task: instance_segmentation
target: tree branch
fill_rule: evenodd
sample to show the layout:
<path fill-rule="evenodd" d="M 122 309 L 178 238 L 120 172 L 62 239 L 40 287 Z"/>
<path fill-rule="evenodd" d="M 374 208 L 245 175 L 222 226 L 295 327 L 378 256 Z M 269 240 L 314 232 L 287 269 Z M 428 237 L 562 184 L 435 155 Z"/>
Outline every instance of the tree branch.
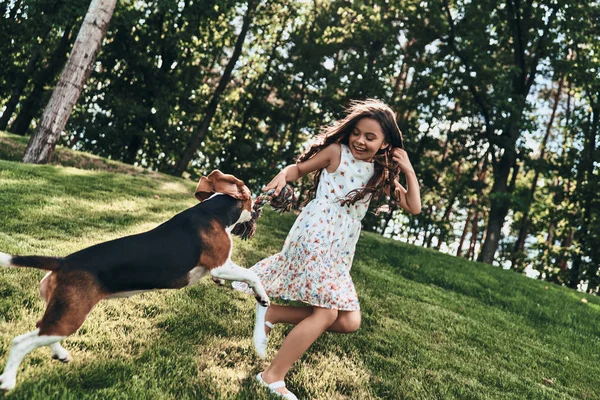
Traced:
<path fill-rule="evenodd" d="M 525 87 L 528 91 L 534 81 L 535 75 L 539 61 L 545 52 L 546 48 L 546 37 L 554 20 L 556 17 L 559 6 L 557 4 L 553 9 L 551 14 L 545 27 L 543 32 L 538 41 L 536 46 L 534 58 L 531 65 L 527 80 L 525 83 Z"/>
<path fill-rule="evenodd" d="M 478 76 L 480 76 L 475 72 L 473 67 L 469 63 L 467 59 L 458 48 L 456 43 L 455 28 L 455 24 L 451 14 L 447 0 L 443 0 L 443 4 L 448 20 L 450 29 L 449 36 L 449 45 L 460 60 L 465 66 L 468 73 L 473 72 Z M 486 125 L 486 134 L 491 141 L 493 132 L 491 118 L 482 95 L 478 92 L 476 87 L 472 83 L 468 82 L 468 87 L 475 100 L 475 101 L 480 108 Z"/>
<path fill-rule="evenodd" d="M 519 0 L 517 0 L 515 5 L 512 0 L 508 0 L 507 3 L 513 22 L 512 26 L 513 36 L 513 40 L 515 63 L 521 69 L 521 77 L 520 82 L 524 84 L 527 78 L 526 73 L 525 49 L 523 43 L 523 30 L 521 25 L 521 21 Z"/>

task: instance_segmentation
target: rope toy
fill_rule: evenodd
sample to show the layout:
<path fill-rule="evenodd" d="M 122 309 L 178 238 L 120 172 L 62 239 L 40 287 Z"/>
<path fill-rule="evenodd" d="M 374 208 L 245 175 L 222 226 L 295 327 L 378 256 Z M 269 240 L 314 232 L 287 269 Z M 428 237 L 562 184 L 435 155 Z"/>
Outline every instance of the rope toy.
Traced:
<path fill-rule="evenodd" d="M 253 204 L 252 211 L 251 220 L 246 222 L 237 224 L 231 232 L 244 240 L 251 238 L 255 234 L 256 228 L 256 220 L 261 216 L 263 207 L 267 204 L 270 204 L 273 209 L 281 214 L 285 212 L 289 212 L 295 205 L 297 201 L 294 191 L 290 185 L 285 185 L 277 196 L 272 195 L 276 189 L 271 189 L 261 195 L 257 196 Z"/>

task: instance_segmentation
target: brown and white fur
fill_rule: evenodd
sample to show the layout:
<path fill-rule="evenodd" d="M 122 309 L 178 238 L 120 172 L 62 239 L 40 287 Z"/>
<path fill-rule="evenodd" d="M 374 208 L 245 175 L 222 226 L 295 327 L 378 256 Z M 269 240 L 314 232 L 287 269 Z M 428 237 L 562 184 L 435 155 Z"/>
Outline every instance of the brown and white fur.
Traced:
<path fill-rule="evenodd" d="M 34 256 L 13 256 L 0 252 L 0 267 L 29 267 L 51 271 L 40 281 L 40 293 L 46 304 L 45 314 L 36 324 L 37 329 L 14 338 L 4 371 L 0 378 L 0 389 L 7 391 L 15 388 L 17 371 L 24 357 L 33 350 L 42 346 L 50 346 L 53 358 L 67 363 L 71 358 L 69 352 L 61 346 L 60 341 L 72 334 L 80 327 L 95 304 L 104 299 L 125 297 L 152 290 L 181 288 L 195 284 L 207 271 L 216 283 L 222 284 L 224 279 L 246 282 L 253 288 L 258 302 L 265 306 L 269 304 L 269 298 L 254 272 L 236 265 L 231 259 L 232 242 L 230 232 L 236 224 L 249 220 L 251 216 L 252 202 L 250 191 L 241 180 L 216 170 L 207 177 L 202 177 L 195 192 L 200 203 L 176 215 L 168 221 L 150 231 L 98 244 L 61 258 Z"/>

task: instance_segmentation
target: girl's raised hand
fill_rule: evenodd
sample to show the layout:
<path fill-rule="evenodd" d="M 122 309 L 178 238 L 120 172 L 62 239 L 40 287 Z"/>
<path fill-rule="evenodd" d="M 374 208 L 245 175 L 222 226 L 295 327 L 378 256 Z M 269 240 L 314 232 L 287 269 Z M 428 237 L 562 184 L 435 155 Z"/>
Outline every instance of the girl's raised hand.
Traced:
<path fill-rule="evenodd" d="M 277 196 L 283 188 L 287 183 L 286 178 L 286 174 L 282 171 L 271 180 L 262 190 L 263 192 L 267 192 L 268 190 L 275 189 L 274 195 Z"/>
<path fill-rule="evenodd" d="M 392 150 L 392 158 L 395 163 L 399 166 L 404 173 L 409 172 L 413 170 L 413 168 L 406 151 L 398 147 Z"/>

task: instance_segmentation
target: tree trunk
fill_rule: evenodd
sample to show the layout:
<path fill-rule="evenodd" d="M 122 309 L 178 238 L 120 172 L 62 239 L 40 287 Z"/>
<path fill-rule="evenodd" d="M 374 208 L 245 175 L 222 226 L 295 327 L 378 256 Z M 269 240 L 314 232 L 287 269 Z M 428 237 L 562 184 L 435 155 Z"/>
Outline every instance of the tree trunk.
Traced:
<path fill-rule="evenodd" d="M 127 149 L 124 155 L 123 160 L 124 163 L 133 165 L 137 161 L 138 152 L 143 144 L 143 140 L 141 136 L 133 134 L 127 146 Z"/>
<path fill-rule="evenodd" d="M 252 94 L 251 98 L 244 103 L 246 103 L 242 117 L 242 121 L 231 143 L 227 146 L 225 159 L 222 164 L 226 167 L 232 168 L 235 155 L 235 148 L 237 144 L 241 142 L 251 117 L 258 104 L 260 99 L 267 99 L 271 92 L 264 89 L 264 83 L 267 79 L 271 71 L 274 61 L 277 57 L 277 50 L 281 47 L 283 34 L 285 30 L 285 26 L 288 20 L 289 15 L 286 15 L 281 28 L 268 56 L 268 61 L 264 71 L 257 80 L 247 85 L 247 92 Z"/>
<path fill-rule="evenodd" d="M 426 246 L 430 232 L 431 227 L 431 223 L 429 222 L 428 221 L 423 230 L 423 236 L 422 240 L 421 247 L 426 247 Z"/>
<path fill-rule="evenodd" d="M 302 110 L 305 108 L 303 104 L 307 90 L 305 90 L 306 84 L 306 79 L 304 75 L 301 84 L 300 92 L 300 96 L 294 116 L 292 122 L 290 126 L 290 146 L 285 153 L 284 159 L 287 164 L 292 163 L 294 161 L 296 150 L 295 148 L 297 143 L 298 135 L 299 124 Z M 284 136 L 278 150 L 281 154 L 281 150 L 283 150 L 283 145 L 285 145 Z"/>
<path fill-rule="evenodd" d="M 511 268 L 514 269 L 520 270 L 523 268 L 519 266 L 519 255 L 523 252 L 524 248 L 525 240 L 527 236 L 529 227 L 529 214 L 532 202 L 533 202 L 539 178 L 539 168 L 536 168 L 534 176 L 528 196 L 526 209 L 524 210 L 522 219 L 520 223 L 520 228 L 517 240 L 515 244 L 511 258 Z M 546 147 L 550 134 L 562 92 L 564 82 L 564 78 L 561 77 L 555 97 L 550 119 L 543 139 L 541 145 L 539 160 L 543 161 L 545 157 Z"/>
<path fill-rule="evenodd" d="M 9 130 L 10 132 L 21 135 L 25 135 L 33 119 L 40 109 L 45 92 L 44 88 L 51 83 L 51 82 L 59 72 L 66 60 L 68 50 L 70 46 L 72 35 L 71 36 L 72 26 L 68 26 L 65 30 L 59 43 L 52 55 L 49 61 L 40 72 L 37 77 L 33 89 L 27 97 L 22 103 L 21 110 Z"/>
<path fill-rule="evenodd" d="M 520 132 L 522 116 L 527 104 L 527 97 L 536 76 L 538 66 L 551 40 L 547 35 L 554 23 L 559 7 L 555 4 L 538 39 L 534 53 L 529 54 L 523 45 L 526 41 L 527 35 L 531 33 L 523 24 L 528 18 L 519 14 L 520 5 L 508 2 L 508 14 L 512 35 L 514 63 L 515 70 L 511 87 L 511 93 L 514 104 L 507 124 L 500 138 L 495 138 L 491 129 L 494 125 L 488 109 L 483 102 L 478 88 L 473 85 L 469 86 L 476 102 L 481 106 L 490 141 L 500 141 L 500 148 L 504 151 L 499 161 L 494 161 L 493 165 L 494 175 L 494 183 L 490 195 L 491 204 L 484 241 L 477 261 L 492 264 L 499 243 L 503 226 L 511 204 L 511 191 L 508 184 L 508 177 L 511 171 L 516 165 L 517 152 L 516 145 Z M 463 63 L 470 69 L 470 65 L 467 58 L 457 48 L 454 34 L 454 23 L 447 1 L 443 1 L 450 25 L 450 44 Z"/>
<path fill-rule="evenodd" d="M 62 73 L 58 83 L 40 120 L 39 127 L 31 138 L 24 154 L 23 162 L 43 164 L 49 162 L 53 154 L 55 146 L 83 89 L 85 83 L 91 73 L 95 59 L 99 51 L 115 7 L 117 0 L 92 0 L 81 27 L 68 61 Z"/>
<path fill-rule="evenodd" d="M 456 254 L 457 257 L 460 257 L 462 253 L 462 249 L 467 234 L 471 219 L 471 212 L 472 211 L 468 210 L 462 234 L 460 238 Z"/>
<path fill-rule="evenodd" d="M 564 126 L 569 126 L 571 121 L 571 102 L 573 99 L 573 108 L 576 108 L 576 103 L 572 95 L 573 91 L 573 83 L 569 81 L 569 86 L 567 89 L 567 104 L 564 117 Z M 563 153 L 561 162 L 565 164 L 568 163 L 568 149 L 572 147 L 572 143 L 574 142 L 575 132 L 570 135 L 567 130 L 562 147 L 562 151 Z M 566 235 L 562 238 L 561 247 L 568 249 L 571 245 L 574 238 L 574 232 L 573 228 L 569 228 Z M 571 177 L 568 177 L 565 184 L 565 187 L 561 188 L 563 193 L 566 194 L 565 199 L 567 203 L 566 206 L 572 201 L 571 194 L 571 187 L 572 181 Z M 558 260 L 558 264 L 561 271 L 565 271 L 568 265 L 565 253 L 562 253 Z M 571 218 L 573 211 L 569 211 L 567 218 Z M 554 185 L 558 188 L 558 180 Z"/>
<path fill-rule="evenodd" d="M 588 245 L 588 241 L 593 203 L 597 195 L 597 189 L 594 185 L 594 155 L 596 151 L 596 136 L 600 128 L 600 99 L 595 105 L 592 99 L 592 117 L 587 132 L 581 161 L 578 174 L 577 190 L 580 192 L 577 197 L 582 200 L 578 201 L 581 219 L 579 222 L 580 226 L 575 235 L 581 249 L 587 251 L 592 244 Z M 572 288 L 577 288 L 582 278 L 582 272 L 583 260 L 588 254 L 584 253 L 575 255 L 569 277 L 568 286 Z M 590 271 L 593 275 L 597 271 Z"/>
<path fill-rule="evenodd" d="M 505 132 L 503 135 L 505 139 L 504 152 L 499 162 L 493 165 L 494 184 L 490 193 L 490 201 L 491 205 L 487 224 L 486 237 L 479 255 L 477 261 L 492 264 L 500 240 L 501 232 L 506 217 L 510 208 L 510 198 L 511 194 L 509 186 L 508 178 L 512 169 L 516 166 L 517 153 L 516 152 L 516 142 L 520 134 L 519 127 L 521 118 L 525 105 L 525 95 L 520 99 L 522 104 L 517 105 L 517 111 L 513 115 Z"/>
<path fill-rule="evenodd" d="M 394 103 L 399 93 L 403 93 L 406 88 L 407 83 L 408 65 L 408 48 L 416 43 L 416 39 L 414 38 L 407 42 L 407 43 L 403 50 L 402 62 L 398 76 L 396 78 L 393 90 L 389 100 L 390 103 Z"/>
<path fill-rule="evenodd" d="M 491 197 L 491 206 L 488 219 L 486 239 L 483 245 L 477 261 L 492 264 L 495 254 L 499 244 L 502 228 L 509 209 L 509 202 L 507 198 L 509 194 L 506 180 L 511 167 L 509 163 L 514 156 L 501 157 L 507 160 L 498 167 L 498 172 L 494 173 L 494 185 L 491 194 L 496 196 Z M 507 150 L 505 155 L 511 151 Z"/>
<path fill-rule="evenodd" d="M 568 249 L 572 244 L 574 236 L 574 230 L 570 229 L 568 233 L 561 243 L 561 247 Z M 558 262 L 558 265 L 561 271 L 565 271 L 567 268 L 567 258 L 561 255 Z"/>
<path fill-rule="evenodd" d="M 358 96 L 353 96 L 354 98 L 358 98 L 371 97 L 375 94 L 372 92 L 377 86 L 375 85 L 376 77 L 374 73 L 376 61 L 383 48 L 383 44 L 380 40 L 375 40 L 371 42 L 367 52 L 366 68 L 364 72 L 364 76 L 360 83 Z"/>
<path fill-rule="evenodd" d="M 257 1 L 249 1 L 248 8 L 243 20 L 243 24 L 235 45 L 233 53 L 206 109 L 204 117 L 197 132 L 193 133 L 192 137 L 188 142 L 181 158 L 173 170 L 173 175 L 177 176 L 181 176 L 186 169 L 193 158 L 197 150 L 207 133 L 217 109 L 222 95 L 231 78 L 232 72 L 241 54 L 246 35 L 250 27 L 253 12 L 257 6 Z"/>
<path fill-rule="evenodd" d="M 472 219 L 471 236 L 470 244 L 467 256 L 466 258 L 472 260 L 474 259 L 475 251 L 475 247 L 479 233 L 478 223 L 479 221 L 479 213 L 477 208 L 476 208 Z M 478 206 L 478 204 L 475 205 Z"/>
<path fill-rule="evenodd" d="M 431 230 L 429 231 L 428 232 L 427 240 L 426 243 L 425 247 L 427 248 L 431 248 L 432 246 L 432 241 L 435 236 L 436 231 L 437 233 L 436 224 L 432 222 Z"/>
<path fill-rule="evenodd" d="M 480 241 L 480 247 L 482 247 L 484 242 L 485 242 L 487 233 L 487 230 L 484 230 Z"/>

